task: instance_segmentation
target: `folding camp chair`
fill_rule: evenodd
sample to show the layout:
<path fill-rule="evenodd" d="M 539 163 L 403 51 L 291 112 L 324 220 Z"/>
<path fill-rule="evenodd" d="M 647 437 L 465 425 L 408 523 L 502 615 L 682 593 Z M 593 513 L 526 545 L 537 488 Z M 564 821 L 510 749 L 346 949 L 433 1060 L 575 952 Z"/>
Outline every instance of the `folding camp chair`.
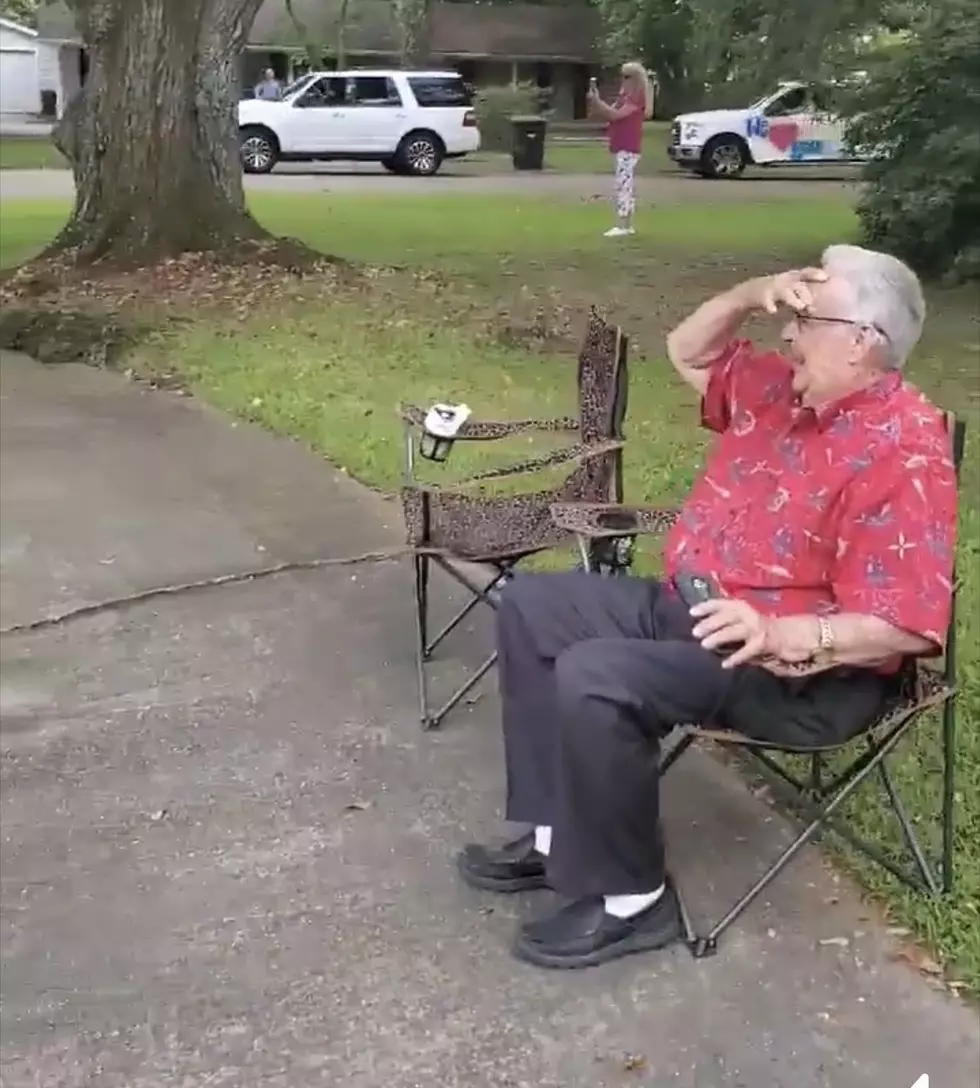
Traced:
<path fill-rule="evenodd" d="M 621 502 L 623 495 L 621 450 L 628 392 L 627 339 L 618 327 L 607 324 L 593 308 L 578 363 L 579 416 L 551 420 L 465 421 L 449 440 L 426 430 L 427 410 L 411 405 L 399 410 L 405 426 L 405 476 L 401 494 L 408 542 L 413 550 L 417 628 L 417 664 L 421 722 L 425 729 L 434 729 L 494 665 L 497 654 L 491 654 L 437 710 L 430 705 L 427 666 L 434 652 L 480 602 L 495 607 L 498 592 L 520 561 L 533 554 L 562 545 L 572 538 L 551 519 L 550 508 L 555 501 Z M 537 431 L 577 436 L 574 444 L 442 487 L 421 483 L 415 476 L 416 453 L 432 461 L 448 461 L 454 442 L 493 441 Z M 430 570 L 434 562 L 471 593 L 471 599 L 433 638 L 430 634 Z M 567 464 L 575 467 L 557 487 L 509 495 L 479 494 L 482 483 Z M 588 552 L 590 569 L 613 567 L 628 560 L 600 540 Z M 465 563 L 486 564 L 490 569 L 489 584 L 465 570 Z"/>
<path fill-rule="evenodd" d="M 833 831 L 911 888 L 937 897 L 953 889 L 956 645 L 956 577 L 954 572 L 952 606 L 942 669 L 913 659 L 906 662 L 896 685 L 896 694 L 877 721 L 864 734 L 837 745 L 803 748 L 757 740 L 732 731 L 699 726 L 682 726 L 679 739 L 662 759 L 661 776 L 698 740 L 709 741 L 741 752 L 771 775 L 790 797 L 790 808 L 808 820 L 791 844 L 705 935 L 696 932 L 683 898 L 678 891 L 687 945 L 696 959 L 716 953 L 718 939 L 809 842 L 826 831 Z M 943 767 L 940 858 L 929 860 L 888 770 L 888 757 L 927 710 L 942 705 L 942 749 Z M 617 517 L 616 533 L 661 533 L 677 520 L 677 511 L 561 503 L 552 509 L 557 524 L 577 536 L 584 560 L 596 539 L 610 536 L 609 517 Z M 882 847 L 859 836 L 837 816 L 840 806 L 875 772 L 900 826 L 905 849 L 903 857 L 890 856 Z M 964 451 L 965 423 L 946 413 L 957 480 Z M 782 755 L 801 757 L 809 766 L 805 779 L 797 776 L 774 757 Z M 827 758 L 832 755 L 846 761 L 842 768 L 827 769 Z"/>

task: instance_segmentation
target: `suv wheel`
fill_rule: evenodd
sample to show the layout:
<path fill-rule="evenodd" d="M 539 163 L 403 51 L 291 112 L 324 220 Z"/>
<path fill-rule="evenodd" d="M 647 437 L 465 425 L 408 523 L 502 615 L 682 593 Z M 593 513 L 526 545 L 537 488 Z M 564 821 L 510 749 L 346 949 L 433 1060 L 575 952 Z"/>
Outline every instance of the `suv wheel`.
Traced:
<path fill-rule="evenodd" d="M 736 135 L 720 135 L 709 141 L 703 151 L 696 171 L 703 176 L 710 178 L 734 179 L 741 176 L 749 162 L 749 154 L 743 141 Z"/>
<path fill-rule="evenodd" d="M 437 172 L 443 160 L 444 154 L 441 142 L 434 134 L 426 132 L 414 132 L 407 135 L 402 141 L 395 158 L 395 163 L 401 172 L 417 176 L 431 176 Z"/>
<path fill-rule="evenodd" d="M 386 158 L 381 160 L 381 164 L 388 172 L 395 174 L 402 174 L 404 171 L 397 160 L 393 158 Z"/>
<path fill-rule="evenodd" d="M 259 126 L 252 126 L 240 129 L 240 156 L 244 172 L 251 174 L 265 174 L 270 172 L 279 160 L 278 142 L 272 132 Z"/>

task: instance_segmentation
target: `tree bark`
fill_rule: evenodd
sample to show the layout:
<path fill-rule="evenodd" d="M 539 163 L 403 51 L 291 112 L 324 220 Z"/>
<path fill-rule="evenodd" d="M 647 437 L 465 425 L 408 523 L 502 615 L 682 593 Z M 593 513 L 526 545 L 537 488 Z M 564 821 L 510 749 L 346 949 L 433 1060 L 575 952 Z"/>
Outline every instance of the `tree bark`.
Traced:
<path fill-rule="evenodd" d="M 237 118 L 240 56 L 261 0 L 75 0 L 80 33 L 89 53 L 89 71 L 83 92 L 68 106 L 54 138 L 71 163 L 77 191 L 73 214 L 51 249 L 69 252 L 78 263 L 148 264 L 187 252 L 231 252 L 268 236 L 246 211 L 238 147 Z"/>
<path fill-rule="evenodd" d="M 288 16 L 298 36 L 302 39 L 308 62 L 312 70 L 318 70 L 324 67 L 325 51 L 322 45 L 310 33 L 306 25 L 297 15 L 294 7 L 293 0 L 285 0 L 285 8 Z"/>

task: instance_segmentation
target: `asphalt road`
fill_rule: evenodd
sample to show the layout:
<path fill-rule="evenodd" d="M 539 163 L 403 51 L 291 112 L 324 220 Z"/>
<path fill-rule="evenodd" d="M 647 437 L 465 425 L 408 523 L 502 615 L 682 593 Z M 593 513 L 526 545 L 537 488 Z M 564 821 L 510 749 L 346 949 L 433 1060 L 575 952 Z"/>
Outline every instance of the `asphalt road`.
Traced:
<path fill-rule="evenodd" d="M 270 175 L 246 177 L 247 189 L 259 192 L 359 192 L 427 195 L 489 193 L 555 196 L 579 200 L 608 196 L 611 183 L 609 176 L 550 173 L 511 173 L 475 175 L 462 165 L 450 163 L 434 178 L 410 178 L 393 176 L 373 164 L 287 165 Z M 638 178 L 639 198 L 662 203 L 701 202 L 705 203 L 850 197 L 857 192 L 856 182 L 837 172 L 816 175 L 788 177 L 786 173 L 767 173 L 733 182 L 715 182 L 681 174 Z M 74 189 L 71 171 L 49 170 L 0 170 L 0 199 L 72 197 Z"/>

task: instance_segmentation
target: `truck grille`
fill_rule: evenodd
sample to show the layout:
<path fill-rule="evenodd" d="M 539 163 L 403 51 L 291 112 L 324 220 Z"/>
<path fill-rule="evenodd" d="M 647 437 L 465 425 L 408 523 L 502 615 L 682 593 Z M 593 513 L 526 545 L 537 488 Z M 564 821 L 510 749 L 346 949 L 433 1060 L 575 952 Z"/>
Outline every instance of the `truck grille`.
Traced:
<path fill-rule="evenodd" d="M 675 122 L 672 124 L 671 135 L 671 141 L 672 145 L 676 146 L 680 144 L 680 139 L 681 131 L 679 122 Z"/>

